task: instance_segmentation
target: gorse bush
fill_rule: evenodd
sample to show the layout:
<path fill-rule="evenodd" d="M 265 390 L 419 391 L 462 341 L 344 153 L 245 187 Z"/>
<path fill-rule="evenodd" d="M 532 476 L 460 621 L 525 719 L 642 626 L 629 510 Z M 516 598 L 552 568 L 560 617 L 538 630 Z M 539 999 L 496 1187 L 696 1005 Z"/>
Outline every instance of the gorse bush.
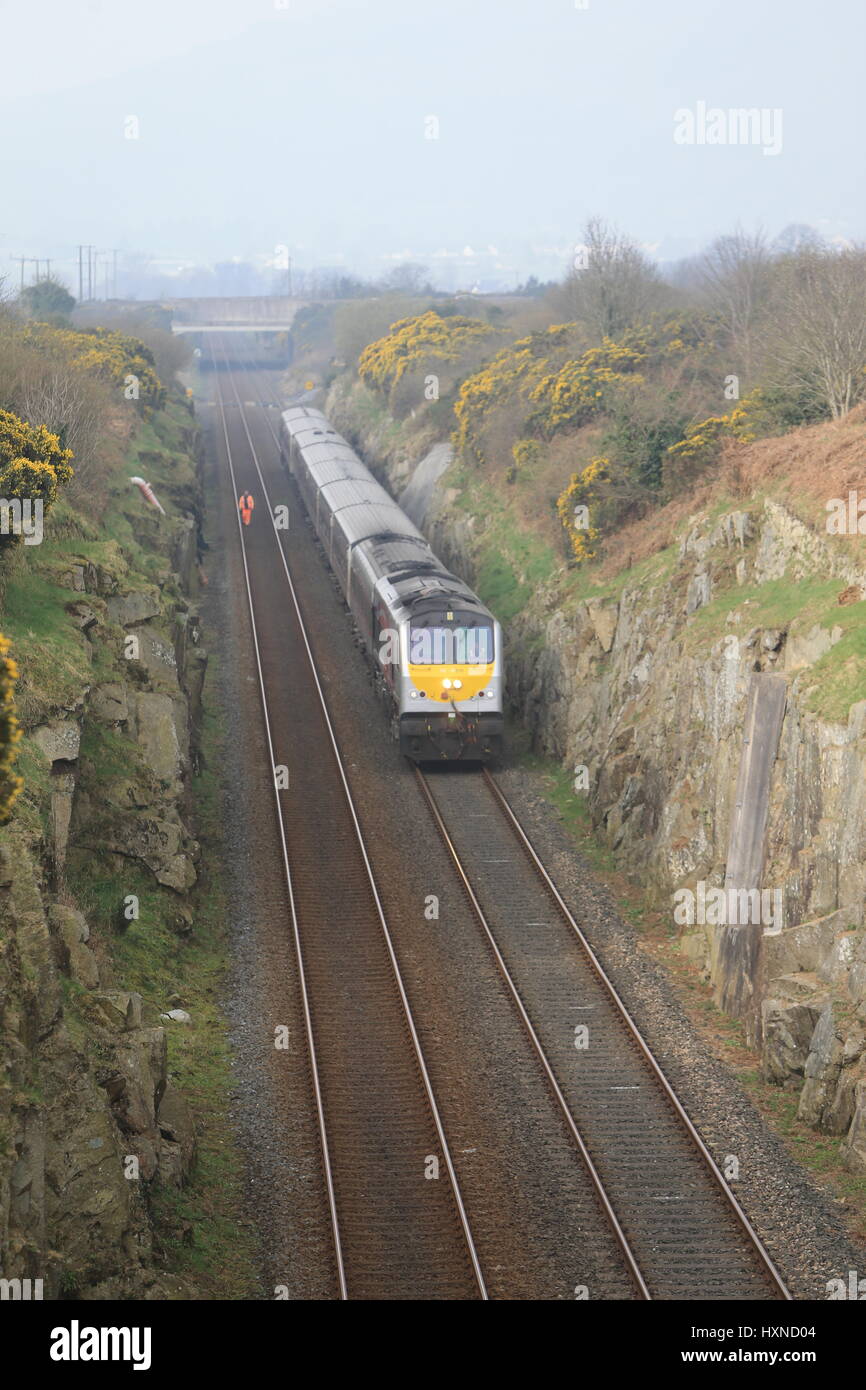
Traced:
<path fill-rule="evenodd" d="M 767 419 L 762 393 L 757 387 L 754 392 L 726 414 L 707 418 L 687 428 L 684 438 L 667 449 L 663 462 L 663 480 L 668 491 L 672 491 L 697 477 L 719 460 L 725 441 L 753 442 L 765 429 Z"/>
<path fill-rule="evenodd" d="M 462 382 L 454 407 L 457 426 L 454 436 L 455 448 L 484 464 L 488 451 L 486 440 L 496 410 L 520 408 L 522 430 L 543 440 L 577 429 L 613 411 L 624 387 L 643 387 L 646 373 L 676 370 L 688 356 L 702 362 L 710 339 L 709 326 L 694 318 L 690 322 L 681 317 L 628 332 L 618 343 L 606 338 L 597 346 L 586 349 L 579 324 L 559 324 L 536 332 L 500 350 L 490 361 Z"/>
<path fill-rule="evenodd" d="M 387 334 L 368 345 L 361 354 L 358 365 L 359 375 L 367 386 L 391 398 L 409 374 L 420 373 L 422 377 L 437 373 L 443 368 L 456 367 L 484 348 L 494 331 L 489 324 L 457 314 L 440 315 L 433 309 L 420 315 L 393 322 Z"/>
<path fill-rule="evenodd" d="M 56 500 L 59 487 L 73 477 L 72 450 L 62 447 L 59 437 L 42 426 L 33 427 L 10 411 L 0 410 L 0 499 L 8 503 L 14 499 L 40 502 L 46 512 Z M 8 518 L 3 519 L 10 533 L 0 536 L 0 546 L 9 547 L 21 539 L 10 531 Z"/>
<path fill-rule="evenodd" d="M 69 483 L 70 497 L 98 507 L 104 481 L 117 464 L 125 442 L 137 421 L 161 405 L 165 392 L 154 366 L 154 352 L 132 334 L 96 329 L 81 330 L 41 323 L 24 325 L 10 315 L 0 316 L 0 407 L 5 413 L 5 454 L 0 457 L 0 468 L 18 457 L 54 468 L 54 478 L 44 470 L 18 470 L 16 477 L 9 476 L 5 490 L 0 483 L 0 496 L 39 497 L 49 505 L 56 497 L 56 485 Z M 151 327 L 153 341 L 158 345 L 170 336 Z M 169 340 L 166 361 L 172 363 L 175 345 Z M 75 478 L 66 471 L 74 455 Z"/>
<path fill-rule="evenodd" d="M 0 825 L 6 824 L 11 817 L 14 805 L 23 787 L 23 780 L 13 772 L 13 767 L 17 753 L 17 746 L 22 736 L 15 713 L 14 697 L 15 683 L 18 677 L 18 670 L 10 655 L 10 644 L 4 636 L 0 633 Z"/>
<path fill-rule="evenodd" d="M 35 323 L 23 330 L 21 337 L 24 345 L 33 344 L 41 351 L 64 356 L 71 366 L 105 379 L 125 393 L 127 399 L 136 401 L 143 414 L 164 404 L 166 393 L 156 373 L 153 352 L 138 339 L 119 332 L 101 328 L 78 330 Z"/>
<path fill-rule="evenodd" d="M 553 326 L 525 337 L 502 349 L 486 364 L 462 382 L 454 408 L 457 425 L 453 442 L 458 452 L 468 451 L 482 464 L 485 460 L 483 436 L 494 409 L 522 398 L 525 402 L 531 389 L 550 371 L 554 354 L 567 348 L 575 326 L 567 324 Z"/>
<path fill-rule="evenodd" d="M 729 449 L 791 428 L 845 415 L 866 397 L 866 246 L 839 251 L 814 236 L 783 237 L 771 246 L 760 233 L 721 237 L 702 255 L 680 263 L 663 277 L 638 246 L 598 219 L 591 219 L 566 280 L 543 298 L 505 310 L 490 297 L 479 300 L 472 320 L 459 314 L 459 302 L 400 319 L 360 353 L 359 374 L 366 385 L 384 397 L 393 416 L 412 414 L 425 438 L 453 413 L 452 441 L 468 488 L 476 468 L 487 471 L 479 489 L 503 482 L 517 485 L 508 494 L 526 510 L 516 521 L 530 530 L 550 532 L 554 498 L 568 539 L 570 557 L 583 563 L 613 529 L 636 521 L 717 470 Z M 592 525 L 574 527 L 574 507 L 591 507 Z M 436 396 L 423 388 L 435 380 Z"/>
<path fill-rule="evenodd" d="M 41 425 L 34 427 L 8 410 L 0 410 L 0 471 L 4 472 L 15 460 L 25 460 L 51 467 L 60 482 L 67 481 L 72 475 L 71 465 L 72 451 L 62 447 L 59 437 Z"/>
<path fill-rule="evenodd" d="M 563 429 L 577 429 L 605 409 L 605 400 L 611 388 L 621 384 L 626 376 L 631 375 L 642 381 L 637 369 L 646 361 L 647 354 L 626 343 L 617 343 L 605 338 L 601 346 L 589 350 L 578 359 L 568 361 L 555 371 L 543 376 L 531 393 L 530 398 L 535 408 L 528 423 L 548 439 Z"/>
<path fill-rule="evenodd" d="M 578 563 L 583 563 L 595 557 L 594 545 L 600 534 L 599 528 L 591 522 L 592 511 L 600 496 L 600 485 L 609 478 L 610 459 L 604 457 L 596 457 L 582 470 L 573 474 L 569 483 L 557 501 L 557 512 L 567 535 L 572 559 Z"/>

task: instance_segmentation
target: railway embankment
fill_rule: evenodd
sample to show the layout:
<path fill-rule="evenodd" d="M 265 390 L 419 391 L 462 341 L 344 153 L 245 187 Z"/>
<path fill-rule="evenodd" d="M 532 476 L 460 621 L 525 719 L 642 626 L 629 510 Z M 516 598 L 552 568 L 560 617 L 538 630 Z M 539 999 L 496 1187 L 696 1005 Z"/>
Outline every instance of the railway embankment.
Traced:
<path fill-rule="evenodd" d="M 695 965 L 724 1008 L 743 1019 L 767 1081 L 797 1097 L 797 1119 L 837 1140 L 844 1165 L 866 1173 L 866 682 L 866 560 L 858 535 L 827 528 L 831 499 L 848 501 L 866 437 L 860 416 L 738 446 L 735 467 L 624 531 L 600 563 L 576 568 L 550 560 L 525 526 L 527 507 L 549 508 L 550 498 L 502 485 L 453 457 L 443 433 L 391 418 L 365 387 L 345 376 L 333 383 L 325 408 L 430 537 L 439 554 L 471 581 L 507 627 L 509 698 L 535 749 L 565 767 L 598 839 L 667 920 L 681 955 Z M 762 739 L 762 770 L 755 774 L 749 740 Z M 747 806 L 737 806 L 738 786 L 747 788 Z"/>
<path fill-rule="evenodd" d="M 198 525 L 201 514 L 197 428 L 185 401 L 175 397 L 134 425 L 95 519 L 83 502 L 57 504 L 39 546 L 19 547 L 5 571 L 0 623 L 17 665 L 16 708 L 23 735 L 15 767 L 25 783 L 10 823 L 0 829 L 0 993 L 4 1070 L 0 1092 L 0 1273 L 5 1279 L 40 1280 L 43 1298 L 185 1298 L 203 1295 L 196 1269 L 216 1234 L 205 1218 L 209 1191 L 221 1183 L 230 1201 L 232 1155 L 217 1122 L 230 1077 L 215 996 L 224 954 L 218 908 L 218 874 L 206 843 L 208 771 L 202 756 L 205 720 L 201 701 L 207 664 L 198 613 Z M 153 485 L 166 515 L 147 505 L 129 476 L 143 476 Z"/>

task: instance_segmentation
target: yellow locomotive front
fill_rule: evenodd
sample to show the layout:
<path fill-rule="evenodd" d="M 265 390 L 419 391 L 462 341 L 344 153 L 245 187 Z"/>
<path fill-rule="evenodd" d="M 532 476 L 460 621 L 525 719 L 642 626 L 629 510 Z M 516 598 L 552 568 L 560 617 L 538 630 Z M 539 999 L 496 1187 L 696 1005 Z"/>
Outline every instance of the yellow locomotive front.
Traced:
<path fill-rule="evenodd" d="M 415 612 L 402 633 L 404 655 L 400 704 L 400 739 L 402 751 L 416 761 L 436 760 L 491 761 L 501 753 L 503 733 L 501 631 L 490 613 L 476 601 L 471 607 Z"/>

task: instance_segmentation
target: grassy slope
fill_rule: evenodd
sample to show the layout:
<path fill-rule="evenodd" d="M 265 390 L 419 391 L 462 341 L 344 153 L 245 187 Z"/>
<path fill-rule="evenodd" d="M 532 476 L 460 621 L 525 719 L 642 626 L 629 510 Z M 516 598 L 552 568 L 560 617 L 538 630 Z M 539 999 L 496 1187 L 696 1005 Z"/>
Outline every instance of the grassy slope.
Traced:
<path fill-rule="evenodd" d="M 525 607 L 538 585 L 554 579 L 555 605 L 565 611 L 589 597 L 616 598 L 626 588 L 646 592 L 673 577 L 678 565 L 678 543 L 699 516 L 709 521 L 738 510 L 760 511 L 766 498 L 778 501 L 820 536 L 828 497 L 847 496 L 851 453 L 866 446 L 866 425 L 857 418 L 841 424 L 822 425 L 740 448 L 735 478 L 723 470 L 689 496 L 649 516 L 599 548 L 599 559 L 578 569 L 568 568 L 564 557 L 550 542 L 548 482 L 524 476 L 509 486 L 494 469 L 480 469 L 456 460 L 444 481 L 458 491 L 454 506 L 483 521 L 476 529 L 476 578 L 480 594 L 506 624 Z M 817 574 L 805 579 L 788 576 L 759 585 L 737 585 L 733 557 L 712 600 L 691 618 L 683 636 L 690 651 L 717 641 L 727 632 L 776 627 L 807 633 L 813 626 L 842 629 L 842 637 L 811 669 L 805 707 L 825 720 L 846 722 L 851 705 L 866 697 L 866 602 L 839 606 L 840 581 Z M 832 537 L 846 557 L 866 569 L 866 537 Z"/>
<path fill-rule="evenodd" d="M 155 1189 L 152 1202 L 159 1240 L 170 1271 L 191 1276 L 204 1297 L 245 1298 L 258 1296 L 253 1236 L 242 1225 L 243 1160 L 233 1138 L 228 1112 L 232 1076 L 226 1024 L 219 1006 L 228 948 L 227 910 L 219 870 L 217 788 L 214 768 L 221 766 L 219 719 L 212 710 L 205 717 L 203 769 L 194 781 L 198 836 L 203 852 L 199 884 L 190 901 L 195 923 L 193 938 L 182 944 L 169 924 L 179 899 L 131 861 L 72 850 L 69 861 L 69 886 L 89 921 L 104 971 L 117 987 L 139 992 L 153 1011 L 164 1011 L 169 995 L 178 993 L 193 1019 L 191 1027 L 168 1027 L 169 1073 L 192 1107 L 198 1132 L 198 1165 L 192 1182 L 183 1192 Z M 124 664 L 108 644 L 99 644 L 95 663 L 66 606 L 77 598 L 104 612 L 98 597 L 73 594 L 55 580 L 75 562 L 87 558 L 137 588 L 155 584 L 171 597 L 166 556 L 143 543 L 139 495 L 127 478 L 143 474 L 167 500 L 174 488 L 193 485 L 196 471 L 182 440 L 191 418 L 182 405 L 173 403 L 141 426 L 110 489 L 108 503 L 98 524 L 62 501 L 49 517 L 43 545 L 19 550 L 0 611 L 0 627 L 11 640 L 20 669 L 19 704 L 22 719 L 30 726 L 69 707 L 88 683 L 125 677 Z M 81 762 L 90 786 L 104 786 L 109 780 L 148 777 L 135 745 L 116 730 L 90 720 L 82 739 Z M 17 816 L 35 831 L 47 829 L 49 771 L 24 740 L 18 764 L 27 784 Z M 120 935 L 115 929 L 118 902 L 130 892 L 140 897 L 141 916 Z M 76 1016 L 81 990 L 70 981 L 66 997 L 73 1034 L 87 1047 L 86 1027 Z"/>

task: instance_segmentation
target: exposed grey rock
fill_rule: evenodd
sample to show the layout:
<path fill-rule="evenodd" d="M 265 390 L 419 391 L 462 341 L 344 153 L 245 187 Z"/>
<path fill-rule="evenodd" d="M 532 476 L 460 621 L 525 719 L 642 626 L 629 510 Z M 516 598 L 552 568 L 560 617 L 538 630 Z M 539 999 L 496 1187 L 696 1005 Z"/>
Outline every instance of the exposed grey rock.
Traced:
<path fill-rule="evenodd" d="M 188 892 L 195 884 L 197 880 L 197 875 L 195 867 L 191 859 L 186 854 L 179 854 L 174 856 L 169 860 L 155 873 L 159 882 L 179 893 Z"/>
<path fill-rule="evenodd" d="M 124 723 L 128 718 L 127 688 L 123 682 L 108 682 L 94 688 L 91 692 L 88 711 L 91 717 L 105 723 Z"/>
<path fill-rule="evenodd" d="M 451 463 L 453 456 L 453 450 L 449 442 L 441 442 L 436 444 L 414 469 L 410 482 L 398 498 L 399 505 L 416 525 L 423 529 L 435 485 Z"/>
<path fill-rule="evenodd" d="M 137 590 L 126 594 L 107 598 L 107 610 L 112 621 L 125 628 L 146 622 L 160 615 L 161 609 L 159 595 L 156 590 L 150 591 Z"/>
<path fill-rule="evenodd" d="M 79 723 L 73 720 L 53 720 L 34 729 L 30 735 L 30 739 L 49 763 L 59 760 L 73 761 L 78 758 L 80 749 L 81 731 Z"/>
<path fill-rule="evenodd" d="M 816 624 L 805 633 L 798 630 L 793 624 L 786 643 L 784 669 L 786 673 L 793 672 L 812 665 L 832 647 L 843 635 L 842 629 L 836 626 L 831 630 Z"/>
<path fill-rule="evenodd" d="M 67 611 L 72 615 L 81 631 L 89 635 L 98 624 L 99 617 L 92 605 L 84 601 L 67 604 Z"/>
<path fill-rule="evenodd" d="M 192 911 L 184 905 L 180 905 L 168 916 L 168 924 L 171 930 L 178 936 L 182 938 L 189 938 L 194 932 L 194 921 Z"/>
<path fill-rule="evenodd" d="M 851 974 L 858 946 L 862 950 L 863 934 L 856 930 L 839 932 L 835 937 L 829 950 L 822 960 L 818 970 L 821 979 L 844 988 L 851 982 Z"/>
<path fill-rule="evenodd" d="M 866 1017 L 866 931 L 858 934 L 847 979 L 847 987 L 851 998 L 859 1009 L 863 1010 Z"/>
<path fill-rule="evenodd" d="M 685 610 L 687 615 L 690 615 L 710 601 L 711 593 L 711 581 L 709 573 L 705 571 L 699 571 L 694 575 L 689 584 L 687 592 Z"/>
<path fill-rule="evenodd" d="M 98 964 L 93 953 L 87 945 L 90 933 L 86 920 L 78 910 L 64 904 L 54 903 L 49 908 L 48 916 L 51 930 L 59 940 L 61 948 L 61 957 L 70 976 L 85 988 L 91 990 L 98 989 L 100 982 Z"/>
<path fill-rule="evenodd" d="M 776 1085 L 799 1087 L 802 1083 L 811 1042 L 820 1013 L 819 1009 L 806 1003 L 793 1003 L 786 1000 L 770 997 L 762 1000 L 762 1031 L 763 1041 L 761 1067 L 764 1078 Z"/>
<path fill-rule="evenodd" d="M 188 515 L 167 534 L 153 535 L 165 561 L 150 570 L 159 583 L 131 589 L 127 561 L 116 542 L 104 541 L 99 565 L 83 555 L 48 556 L 46 573 L 66 592 L 57 603 L 79 655 L 115 677 L 92 688 L 86 678 L 31 729 L 40 691 L 27 692 L 29 749 L 51 774 L 28 777 L 27 812 L 0 830 L 0 1040 L 4 1083 L 0 1088 L 0 1271 L 4 1278 L 44 1277 L 47 1298 L 73 1297 L 195 1297 L 191 1284 L 149 1271 L 152 1230 L 145 1185 L 163 1167 L 166 1182 L 183 1182 L 194 1159 L 194 1133 L 181 1101 L 162 1107 L 167 1078 L 165 1030 L 156 1025 L 156 1011 L 133 992 L 101 986 L 99 958 L 111 959 L 111 937 L 100 938 L 98 959 L 83 914 L 69 901 L 64 866 L 68 851 L 98 878 L 115 875 L 118 905 L 124 896 L 125 858 L 136 858 L 177 894 L 195 883 L 198 848 L 184 826 L 190 756 L 186 689 L 193 690 L 197 718 L 207 658 L 198 651 L 198 620 L 178 596 L 178 583 L 192 579 L 197 557 L 195 517 Z M 141 660 L 122 662 L 117 625 L 139 638 Z M 195 503 L 194 468 L 178 459 L 179 488 Z M 191 932 L 193 915 L 181 900 L 174 915 L 178 937 Z M 144 1182 L 131 1181 L 126 1163 L 135 1155 Z M 109 979 L 123 979 L 120 961 L 114 958 Z M 88 758 L 80 759 L 82 734 L 87 738 Z M 65 899 L 48 903 L 49 892 Z"/>
<path fill-rule="evenodd" d="M 67 1030 L 61 976 L 66 952 L 87 952 L 87 926 L 79 911 L 58 902 L 43 910 L 38 869 L 25 833 L 15 823 L 3 829 L 4 844 L 0 859 L 0 936 L 5 944 L 0 956 L 0 1018 L 6 1083 L 0 1090 L 0 1127 L 5 1137 L 0 1153 L 0 1237 L 3 1277 L 43 1277 L 46 1298 L 62 1297 L 61 1272 L 67 1270 L 98 1280 L 139 1268 L 150 1252 L 150 1232 L 138 1185 L 124 1179 L 119 1134 L 89 1061 L 76 1043 L 84 1015 L 72 1036 Z M 103 1038 L 101 1016 L 89 1038 Z M 33 1088 L 39 1094 L 30 1103 L 25 1098 Z"/>
<path fill-rule="evenodd" d="M 830 1002 L 823 1009 L 814 1032 L 805 1066 L 805 1078 L 798 1109 L 798 1116 L 806 1122 L 829 1133 L 842 1134 L 849 1128 L 854 1114 L 855 1102 L 854 1090 L 857 1077 L 853 1067 L 866 1050 L 866 1035 L 863 1030 L 846 1023 L 840 1015 L 838 1003 Z"/>
<path fill-rule="evenodd" d="M 147 764 L 157 777 L 170 784 L 177 784 L 180 780 L 184 766 L 181 744 L 178 735 L 175 703 L 169 695 L 148 692 L 135 695 L 137 723 L 137 738 Z"/>
<path fill-rule="evenodd" d="M 186 1182 L 194 1166 L 196 1158 L 196 1135 L 194 1122 L 188 1105 L 181 1093 L 169 1081 L 159 1106 L 158 1123 L 161 1140 L 159 1150 L 159 1179 L 168 1185 L 179 1187 Z"/>
<path fill-rule="evenodd" d="M 840 1149 L 841 1156 L 846 1166 L 853 1172 L 866 1173 L 866 1076 L 860 1075 L 856 1081 L 853 1089 L 854 1097 L 854 1112 L 850 1127 Z"/>
<path fill-rule="evenodd" d="M 117 1032 L 129 1032 L 142 1028 L 142 999 L 139 994 L 120 990 L 106 990 L 92 996 L 88 1003 L 88 1010 L 91 1016 L 96 1018 L 105 1026 Z"/>
<path fill-rule="evenodd" d="M 156 1174 L 159 1161 L 160 1136 L 156 1118 L 167 1080 L 167 1045 L 164 1028 L 138 1028 L 125 1035 L 116 1049 L 115 1064 L 103 1080 L 115 1120 L 127 1139 L 130 1153 L 138 1158 L 141 1178 L 149 1182 Z"/>
<path fill-rule="evenodd" d="M 199 853 L 198 844 L 189 838 L 173 806 L 167 805 L 163 815 L 140 812 L 116 812 L 102 824 L 91 822 L 81 836 L 81 844 L 138 860 L 145 864 L 159 882 L 179 892 L 185 892 L 194 885 L 197 878 L 194 862 Z"/>
<path fill-rule="evenodd" d="M 158 681 L 170 680 L 174 685 L 177 681 L 177 657 L 172 642 L 166 638 L 162 632 L 148 625 L 143 625 L 134 630 L 139 646 L 139 661 L 151 677 Z"/>
<path fill-rule="evenodd" d="M 833 953 L 838 934 L 850 925 L 850 913 L 843 909 L 816 920 L 785 928 L 778 935 L 765 937 L 764 948 L 768 974 L 772 976 L 792 974 L 801 971 L 813 971 L 820 974 L 823 964 Z"/>
<path fill-rule="evenodd" d="M 586 599 L 585 609 L 596 638 L 603 652 L 607 653 L 612 650 L 617 629 L 619 614 L 619 606 L 616 601 L 596 598 Z"/>
<path fill-rule="evenodd" d="M 50 809 L 50 850 L 55 872 L 62 871 L 66 860 L 73 806 L 76 777 L 72 771 L 66 770 L 58 773 L 57 767 L 64 767 L 64 763 L 57 763 L 51 782 Z"/>

